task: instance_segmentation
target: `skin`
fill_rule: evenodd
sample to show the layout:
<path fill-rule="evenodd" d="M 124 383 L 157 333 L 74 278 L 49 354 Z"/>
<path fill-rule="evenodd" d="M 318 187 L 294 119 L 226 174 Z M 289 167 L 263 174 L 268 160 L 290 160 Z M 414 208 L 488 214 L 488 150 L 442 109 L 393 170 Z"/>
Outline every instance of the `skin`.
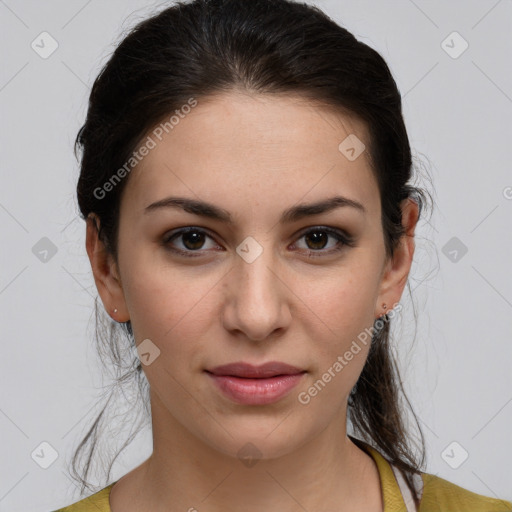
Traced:
<path fill-rule="evenodd" d="M 113 512 L 149 511 L 325 511 L 383 511 L 378 471 L 372 459 L 346 436 L 347 399 L 360 374 L 368 353 L 369 343 L 305 406 L 298 401 L 298 394 L 309 389 L 366 328 L 371 329 L 375 319 L 400 300 L 412 262 L 418 206 L 409 199 L 401 204 L 406 235 L 392 259 L 386 259 L 378 187 L 365 152 L 351 162 L 337 148 L 349 133 L 368 143 L 366 127 L 360 119 L 299 97 L 251 94 L 234 91 L 204 98 L 131 172 L 121 200 L 118 262 L 104 250 L 92 221 L 88 219 L 86 245 L 98 291 L 106 309 L 119 323 L 131 320 L 137 345 L 148 338 L 161 352 L 151 364 L 142 366 L 150 384 L 153 437 L 153 455 L 114 485 L 109 499 Z M 215 387 L 204 370 L 227 362 L 244 361 L 259 364 L 275 359 L 308 370 L 297 387 L 279 402 L 267 405 L 243 405 L 232 402 Z M 172 195 L 204 200 L 229 211 L 234 219 L 234 226 L 177 209 L 164 208 L 145 214 L 145 206 Z M 327 199 L 336 193 L 364 204 L 365 214 L 349 206 L 281 225 L 280 214 L 293 205 Z M 177 237 L 167 245 L 200 255 L 195 259 L 171 253 L 162 243 L 165 234 L 188 225 L 208 230 L 204 238 Z M 251 264 L 241 258 L 235 250 L 248 235 L 254 238 L 264 250 Z M 338 240 L 318 226 L 344 230 L 355 238 L 355 246 L 332 252 Z M 244 465 L 236 454 L 249 441 L 257 447 L 261 458 L 251 468 Z M 305 229 L 316 227 L 323 239 L 304 235 Z M 308 250 L 321 256 L 308 258 Z"/>

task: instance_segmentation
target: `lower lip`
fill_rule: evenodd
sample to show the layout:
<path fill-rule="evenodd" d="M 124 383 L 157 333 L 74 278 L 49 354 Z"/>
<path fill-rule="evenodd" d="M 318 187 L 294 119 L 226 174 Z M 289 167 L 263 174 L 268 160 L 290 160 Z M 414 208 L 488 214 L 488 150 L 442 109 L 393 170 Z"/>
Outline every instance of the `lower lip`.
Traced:
<path fill-rule="evenodd" d="M 287 395 L 299 382 L 305 373 L 289 375 L 283 375 L 270 378 L 265 378 L 255 379 L 216 375 L 207 372 L 221 391 L 229 398 L 234 401 L 241 404 L 258 405 L 273 403 Z"/>

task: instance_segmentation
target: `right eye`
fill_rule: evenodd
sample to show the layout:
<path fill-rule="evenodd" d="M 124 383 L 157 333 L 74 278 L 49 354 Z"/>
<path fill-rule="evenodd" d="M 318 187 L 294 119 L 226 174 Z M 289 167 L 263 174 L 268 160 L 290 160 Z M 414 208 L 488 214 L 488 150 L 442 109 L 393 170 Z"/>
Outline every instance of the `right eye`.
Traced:
<path fill-rule="evenodd" d="M 199 251 L 204 245 L 206 237 L 212 239 L 205 230 L 195 227 L 186 227 L 171 233 L 165 236 L 162 242 L 165 247 L 172 252 L 188 257 L 196 257 L 201 255 L 199 254 L 191 254 L 195 252 L 200 253 L 205 251 Z M 177 248 L 172 245 L 173 240 L 181 240 L 181 244 L 183 248 Z"/>

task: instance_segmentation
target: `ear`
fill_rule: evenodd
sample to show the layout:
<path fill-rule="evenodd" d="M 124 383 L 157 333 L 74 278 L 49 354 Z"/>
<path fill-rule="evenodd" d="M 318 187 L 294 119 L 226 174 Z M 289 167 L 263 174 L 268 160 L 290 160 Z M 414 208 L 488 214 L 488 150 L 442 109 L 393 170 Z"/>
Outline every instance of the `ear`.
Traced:
<path fill-rule="evenodd" d="M 104 306 L 108 314 L 117 322 L 125 322 L 129 320 L 129 316 L 125 300 L 118 269 L 113 257 L 106 249 L 103 243 L 99 238 L 100 221 L 96 214 L 90 214 L 86 220 L 86 249 L 90 262 L 94 277 L 95 283 Z M 117 308 L 117 312 L 113 311 Z"/>
<path fill-rule="evenodd" d="M 414 233 L 417 224 L 419 213 L 418 204 L 409 197 L 401 202 L 402 214 L 402 225 L 404 226 L 405 232 L 398 245 L 392 258 L 388 260 L 383 270 L 378 298 L 376 305 L 375 318 L 382 316 L 387 310 L 392 309 L 394 304 L 398 303 L 402 295 L 409 273 L 412 263 L 415 248 Z M 382 306 L 383 303 L 387 304 L 385 310 Z"/>

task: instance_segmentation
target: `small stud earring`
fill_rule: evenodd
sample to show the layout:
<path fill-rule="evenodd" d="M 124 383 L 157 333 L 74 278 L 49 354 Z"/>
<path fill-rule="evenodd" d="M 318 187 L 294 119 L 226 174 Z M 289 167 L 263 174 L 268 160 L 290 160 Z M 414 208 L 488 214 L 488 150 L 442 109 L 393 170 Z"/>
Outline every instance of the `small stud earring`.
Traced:
<path fill-rule="evenodd" d="M 387 308 L 387 307 L 386 303 L 383 303 L 382 306 L 385 311 Z"/>
<path fill-rule="evenodd" d="M 115 315 L 118 311 L 118 310 L 116 307 L 113 312 Z"/>

